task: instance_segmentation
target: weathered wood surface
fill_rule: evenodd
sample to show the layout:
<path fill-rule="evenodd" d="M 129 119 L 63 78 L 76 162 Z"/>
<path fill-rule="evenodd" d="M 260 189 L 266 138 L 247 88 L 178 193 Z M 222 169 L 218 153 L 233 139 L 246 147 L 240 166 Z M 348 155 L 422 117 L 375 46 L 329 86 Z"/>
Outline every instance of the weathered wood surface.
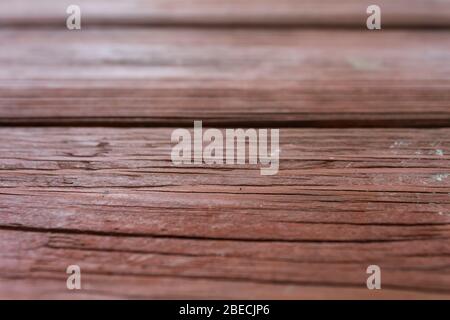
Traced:
<path fill-rule="evenodd" d="M 366 8 L 375 2 L 367 0 L 280 0 L 193 0 L 189 1 L 181 0 L 77 0 L 76 4 L 81 7 L 83 15 L 83 22 L 84 26 L 101 25 L 121 25 L 125 26 L 142 25 L 192 25 L 209 26 L 213 25 L 278 26 L 348 26 L 360 28 L 365 28 L 366 15 Z M 383 26 L 388 27 L 408 26 L 423 27 L 450 26 L 450 0 L 377 0 L 376 4 L 382 8 Z M 32 26 L 45 25 L 64 26 L 67 15 L 66 8 L 75 2 L 68 0 L 13 0 L 15 1 L 0 1 L 0 25 Z"/>
<path fill-rule="evenodd" d="M 67 0 L 18 0 L 0 2 L 0 233 L 0 298 L 370 298 L 450 298 L 450 32 L 450 0 L 381 0 L 383 31 L 372 32 L 365 29 L 367 1 L 259 0 L 132 0 L 80 0 L 83 31 L 68 32 L 65 27 Z M 170 160 L 172 127 L 192 127 L 193 120 L 220 127 L 273 127 L 281 129 L 281 171 L 275 176 L 260 176 L 260 166 L 174 166 Z M 67 265 L 81 265 L 83 290 L 74 293 L 66 289 Z M 382 268 L 382 290 L 366 289 L 366 268 L 373 263 Z"/>
<path fill-rule="evenodd" d="M 449 126 L 450 119 L 450 33 L 446 31 L 391 31 L 375 32 L 318 30 L 229 30 L 177 29 L 84 30 L 78 33 L 64 30 L 19 31 L 15 29 L 0 30 L 0 42 L 8 45 L 0 53 L 0 125 L 18 124 L 55 125 L 73 124 L 170 125 L 189 124 L 195 119 L 200 119 L 211 125 L 227 125 L 238 123 L 251 126 L 267 124 L 297 126 L 303 125 L 329 127 L 368 126 Z"/>
<path fill-rule="evenodd" d="M 0 128 L 0 244 L 0 297 L 187 298 L 450 298 L 450 275 L 448 266 L 450 253 L 450 129 L 281 129 L 281 168 L 277 176 L 260 176 L 259 168 L 252 166 L 190 166 L 176 167 L 169 161 L 171 128 Z M 65 268 L 70 264 L 78 264 L 82 267 L 84 290 L 78 293 L 67 292 Z M 383 289 L 377 292 L 366 290 L 366 267 L 375 263 L 382 267 Z"/>

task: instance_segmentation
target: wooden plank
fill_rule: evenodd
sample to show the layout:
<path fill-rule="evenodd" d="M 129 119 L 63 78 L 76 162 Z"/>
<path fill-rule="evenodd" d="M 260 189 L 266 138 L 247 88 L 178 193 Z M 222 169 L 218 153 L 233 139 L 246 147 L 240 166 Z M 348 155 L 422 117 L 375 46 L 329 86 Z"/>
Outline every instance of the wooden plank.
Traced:
<path fill-rule="evenodd" d="M 8 250 L 2 251 L 0 289 L 0 298 L 68 298 L 155 298 L 244 299 L 249 297 L 263 299 L 327 299 L 377 299 L 384 298 L 397 299 L 428 298 L 443 299 L 449 297 L 448 256 L 433 256 L 433 252 L 449 252 L 448 241 L 410 241 L 408 245 L 395 243 L 351 245 L 347 244 L 249 243 L 231 241 L 159 239 L 145 238 L 124 238 L 113 236 L 96 236 L 14 231 L 1 231 L 2 248 Z M 381 261 L 383 286 L 381 291 L 369 290 L 365 287 L 367 264 L 373 261 Z M 82 272 L 82 290 L 74 292 L 65 289 L 66 278 L 65 269 L 71 264 L 79 265 Z"/>
<path fill-rule="evenodd" d="M 190 124 L 195 118 L 213 126 L 234 123 L 252 126 L 261 126 L 269 123 L 277 125 L 352 126 L 448 126 L 450 122 L 450 33 L 442 31 L 404 31 L 372 32 L 317 30 L 225 30 L 173 29 L 91 30 L 76 32 L 43 30 L 37 31 L 6 30 L 0 31 L 0 42 L 9 44 L 7 50 L 0 51 L 0 124 L 98 124 L 134 124 L 169 125 Z"/>
<path fill-rule="evenodd" d="M 320 1 L 308 0 L 233 0 L 226 1 L 212 0 L 132 0 L 128 1 L 112 0 L 77 0 L 77 4 L 82 8 L 83 25 L 221 25 L 251 25 L 306 26 L 352 26 L 365 29 L 366 8 L 374 2 L 367 0 L 324 0 Z M 383 27 L 411 26 L 422 27 L 450 26 L 450 0 L 379 0 L 375 3 L 382 8 Z M 65 27 L 66 9 L 74 1 L 64 0 L 16 0 L 12 2 L 0 2 L 0 25 L 52 25 Z"/>
<path fill-rule="evenodd" d="M 186 297 L 243 298 L 247 295 L 259 298 L 450 298 L 449 249 L 450 195 L 450 129 L 281 129 L 281 149 L 280 172 L 273 176 L 261 176 L 258 167 L 248 165 L 234 166 L 175 166 L 170 162 L 171 128 L 0 128 L 0 238 L 0 296 L 67 297 L 64 270 L 68 264 L 81 264 L 86 287 L 77 297 L 133 297 L 166 298 Z M 377 263 L 382 269 L 383 289 L 375 293 L 365 288 L 366 267 Z"/>

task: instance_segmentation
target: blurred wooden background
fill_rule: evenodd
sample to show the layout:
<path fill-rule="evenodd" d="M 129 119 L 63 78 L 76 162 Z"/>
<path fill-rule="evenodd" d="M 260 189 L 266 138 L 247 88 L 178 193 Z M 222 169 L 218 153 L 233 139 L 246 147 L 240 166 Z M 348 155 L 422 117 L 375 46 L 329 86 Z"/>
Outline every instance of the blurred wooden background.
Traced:
<path fill-rule="evenodd" d="M 450 0 L 377 1 L 382 10 L 382 31 L 366 30 L 366 9 L 373 1 L 251 0 L 194 0 L 76 1 L 82 11 L 82 31 L 66 30 L 66 8 L 72 1 L 0 0 L 0 10 L 0 294 L 1 298 L 340 298 L 450 298 Z M 281 149 L 280 172 L 274 176 L 262 176 L 256 166 L 174 166 L 170 160 L 170 134 L 175 127 L 193 127 L 193 120 L 203 120 L 204 126 L 266 128 L 280 128 Z M 82 268 L 82 291 L 66 290 L 66 266 L 75 264 Z M 366 289 L 366 268 L 373 263 L 382 269 L 382 290 Z"/>
<path fill-rule="evenodd" d="M 320 1 L 310 0 L 230 0 L 226 1 L 214 0 L 81 0 L 74 1 L 66 0 L 42 0 L 38 2 L 30 0 L 16 0 L 12 2 L 0 1 L 0 13 L 1 23 L 7 26 L 16 25 L 53 25 L 58 26 L 67 19 L 65 13 L 67 7 L 72 4 L 79 5 L 82 9 L 84 22 L 93 25 L 105 24 L 121 26 L 182 25 L 191 25 L 206 26 L 210 25 L 243 26 L 287 26 L 296 27 L 300 26 L 313 27 L 322 26 L 326 27 L 345 26 L 361 28 L 366 22 L 366 10 L 369 5 L 376 4 L 382 8 L 383 14 L 383 26 L 388 27 L 450 27 L 450 6 L 448 0 L 379 0 L 375 2 L 367 0 L 324 0 Z"/>

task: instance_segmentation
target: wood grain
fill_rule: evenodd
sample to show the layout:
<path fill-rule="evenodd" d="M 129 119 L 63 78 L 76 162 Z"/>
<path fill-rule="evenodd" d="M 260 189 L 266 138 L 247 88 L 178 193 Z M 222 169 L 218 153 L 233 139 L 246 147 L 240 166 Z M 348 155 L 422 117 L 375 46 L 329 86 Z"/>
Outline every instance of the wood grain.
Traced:
<path fill-rule="evenodd" d="M 232 0 L 225 1 L 213 0 L 130 0 L 126 1 L 114 0 L 77 0 L 76 3 L 82 8 L 83 26 L 104 25 L 138 26 L 147 25 L 188 25 L 211 26 L 217 25 L 264 26 L 337 26 L 354 27 L 363 29 L 367 18 L 366 9 L 374 1 L 364 0 L 324 0 L 320 1 L 308 0 Z M 379 0 L 375 3 L 382 8 L 383 27 L 450 27 L 450 0 Z M 0 25 L 28 26 L 51 25 L 65 27 L 66 9 L 74 1 L 64 0 L 17 0 L 0 2 Z"/>
<path fill-rule="evenodd" d="M 397 127 L 410 126 L 448 126 L 450 122 L 450 33 L 443 31 L 391 31 L 375 32 L 316 30 L 231 30 L 181 29 L 157 29 L 136 29 L 88 30 L 81 32 L 53 31 L 19 31 L 11 29 L 0 30 L 0 42 L 8 44 L 8 49 L 0 51 L 0 124 L 70 125 L 186 125 L 197 119 L 209 124 L 222 126 L 232 124 L 263 126 L 267 124 L 282 126 L 312 126 L 327 127 L 372 126 Z"/>
<path fill-rule="evenodd" d="M 260 176 L 258 168 L 253 166 L 190 166 L 176 167 L 169 161 L 171 128 L 0 128 L 0 135 L 0 235 L 1 239 L 0 262 L 0 296 L 34 297 L 185 298 L 378 298 L 450 298 L 449 252 L 450 220 L 450 129 L 281 129 L 281 167 L 277 176 Z M 73 295 L 64 288 L 67 264 L 80 264 L 84 273 L 85 290 Z M 378 264 L 382 268 L 383 290 L 376 292 L 365 289 L 366 269 L 369 264 Z"/>
<path fill-rule="evenodd" d="M 82 31 L 68 31 L 65 27 L 67 0 L 18 0 L 0 2 L 0 233 L 0 299 L 84 298 L 347 299 L 450 299 L 450 33 L 450 0 L 381 0 L 383 31 L 365 30 L 367 1 L 259 0 L 130 0 L 78 0 L 82 13 Z M 194 120 L 203 120 L 204 126 L 281 128 L 280 172 L 273 176 L 260 176 L 260 165 L 175 165 L 170 161 L 171 133 L 176 126 L 192 128 Z M 81 265 L 83 290 L 73 292 L 66 289 L 66 267 L 73 264 Z M 382 268 L 382 290 L 366 289 L 367 267 L 374 264 Z"/>

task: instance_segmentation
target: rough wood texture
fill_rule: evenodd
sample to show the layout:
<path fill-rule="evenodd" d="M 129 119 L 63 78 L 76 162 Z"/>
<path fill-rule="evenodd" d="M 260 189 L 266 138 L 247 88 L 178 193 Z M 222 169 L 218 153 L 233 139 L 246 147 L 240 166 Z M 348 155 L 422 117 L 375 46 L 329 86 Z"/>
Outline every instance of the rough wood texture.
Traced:
<path fill-rule="evenodd" d="M 0 233 L 0 298 L 249 298 L 258 299 L 331 298 L 450 298 L 450 14 L 450 0 L 381 0 L 383 31 L 369 31 L 365 28 L 367 0 L 330 0 L 190 0 L 77 0 L 82 10 L 82 31 L 66 31 L 65 23 L 68 0 L 0 0 Z M 174 166 L 170 160 L 172 127 L 192 127 L 194 120 L 202 120 L 205 126 L 281 128 L 281 171 L 275 176 L 260 176 L 260 166 Z M 66 289 L 66 267 L 73 264 L 81 265 L 83 290 L 74 293 Z M 366 289 L 366 268 L 374 263 L 382 269 L 382 290 Z"/>
<path fill-rule="evenodd" d="M 200 167 L 196 166 L 174 167 L 169 160 L 171 129 L 163 128 L 1 128 L 0 133 L 0 235 L 2 246 L 0 262 L 0 297 L 121 298 L 131 297 L 168 298 L 450 298 L 450 275 L 448 267 L 450 252 L 450 129 L 281 129 L 281 167 L 278 176 L 260 177 L 258 167 L 248 166 Z M 65 268 L 70 264 L 79 264 L 83 270 L 85 291 L 70 294 L 65 288 Z M 376 292 L 365 289 L 366 269 L 371 263 L 382 266 L 383 290 Z"/>
<path fill-rule="evenodd" d="M 228 125 L 236 123 L 252 126 L 274 125 L 339 127 L 358 126 L 448 126 L 450 122 L 450 34 L 446 31 L 392 31 L 374 32 L 318 30 L 210 30 L 188 29 L 88 30 L 81 32 L 53 31 L 19 31 L 13 29 L 0 31 L 0 42 L 9 44 L 7 49 L 0 52 L 0 125 L 19 124 L 95 124 L 134 125 L 138 124 L 167 125 L 189 124 L 195 119 L 200 119 L 211 125 Z"/>
<path fill-rule="evenodd" d="M 125 26 L 138 25 L 240 25 L 253 26 L 257 25 L 298 26 L 350 26 L 365 29 L 366 13 L 366 8 L 375 2 L 367 0 L 255 0 L 193 0 L 189 1 L 181 0 L 76 0 L 76 4 L 80 5 L 83 15 L 83 22 L 84 26 L 101 25 L 121 25 Z M 377 0 L 376 4 L 382 8 L 383 26 L 388 27 L 408 26 L 423 27 L 450 26 L 450 0 Z M 13 0 L 15 1 L 0 1 L 0 25 L 45 25 L 64 26 L 66 16 L 66 8 L 75 2 L 68 0 Z"/>

